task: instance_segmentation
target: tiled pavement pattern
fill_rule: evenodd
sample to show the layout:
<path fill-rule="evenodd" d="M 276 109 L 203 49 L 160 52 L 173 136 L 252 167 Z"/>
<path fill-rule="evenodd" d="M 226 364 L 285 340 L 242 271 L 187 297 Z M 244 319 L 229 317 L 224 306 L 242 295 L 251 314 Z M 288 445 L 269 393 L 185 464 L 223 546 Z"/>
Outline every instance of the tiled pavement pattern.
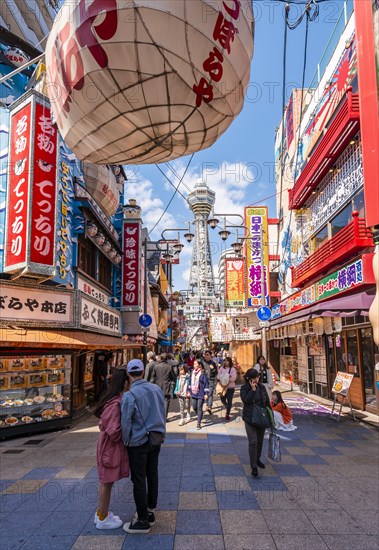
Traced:
<path fill-rule="evenodd" d="M 178 413 L 170 413 L 167 439 L 160 456 L 160 493 L 156 524 L 148 535 L 127 535 L 121 530 L 99 531 L 94 528 L 93 517 L 97 502 L 97 477 L 95 463 L 97 424 L 93 417 L 64 432 L 32 436 L 43 441 L 34 447 L 24 445 L 26 440 L 16 440 L 0 443 L 1 473 L 0 501 L 1 507 L 0 549 L 33 550 L 100 549 L 219 550 L 314 549 L 373 550 L 379 548 L 378 453 L 378 433 L 374 428 L 343 418 L 339 424 L 327 416 L 298 416 L 295 420 L 299 430 L 282 435 L 282 462 L 277 464 L 267 461 L 267 438 L 264 448 L 266 467 L 258 479 L 251 478 L 244 426 L 239 416 L 240 407 L 237 399 L 231 422 L 225 423 L 218 401 L 212 424 L 208 422 L 201 432 L 195 431 L 195 420 L 183 427 L 178 426 Z M 135 512 L 130 481 L 125 479 L 114 486 L 111 509 L 128 521 Z M 11 452 L 19 449 L 24 451 L 18 454 Z"/>

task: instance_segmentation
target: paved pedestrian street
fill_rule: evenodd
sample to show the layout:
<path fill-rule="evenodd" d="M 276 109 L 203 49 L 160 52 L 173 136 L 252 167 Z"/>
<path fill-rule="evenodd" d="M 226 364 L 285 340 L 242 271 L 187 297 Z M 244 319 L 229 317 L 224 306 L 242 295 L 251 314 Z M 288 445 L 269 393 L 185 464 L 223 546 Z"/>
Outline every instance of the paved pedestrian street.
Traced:
<path fill-rule="evenodd" d="M 94 514 L 97 506 L 96 442 L 98 434 L 97 419 L 90 417 L 65 431 L 1 442 L 1 549 L 46 550 L 84 549 L 99 550 L 139 549 L 180 550 L 223 550 L 314 549 L 373 550 L 378 548 L 378 431 L 371 426 L 344 418 L 338 423 L 327 414 L 298 414 L 293 418 L 298 430 L 287 433 L 281 432 L 282 458 L 280 464 L 267 460 L 268 434 L 265 440 L 263 457 L 266 467 L 257 479 L 251 477 L 246 439 L 238 399 L 232 413 L 232 421 L 226 423 L 218 400 L 212 422 L 205 422 L 201 432 L 195 430 L 195 419 L 182 428 L 178 426 L 177 400 L 172 402 L 166 442 L 162 448 L 160 459 L 160 490 L 156 524 L 148 535 L 127 535 L 123 530 L 99 531 L 94 526 Z M 112 511 L 129 521 L 135 511 L 130 480 L 124 480 L 114 485 L 111 507 Z"/>

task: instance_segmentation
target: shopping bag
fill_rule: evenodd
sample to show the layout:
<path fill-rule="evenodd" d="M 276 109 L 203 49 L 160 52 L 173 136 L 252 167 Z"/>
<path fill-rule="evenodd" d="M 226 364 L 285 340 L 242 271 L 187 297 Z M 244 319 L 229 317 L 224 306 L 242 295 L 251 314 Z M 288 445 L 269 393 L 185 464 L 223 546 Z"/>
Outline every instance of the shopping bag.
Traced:
<path fill-rule="evenodd" d="M 275 462 L 280 462 L 281 460 L 280 438 L 276 433 L 272 430 L 269 436 L 269 441 L 268 458 Z"/>
<path fill-rule="evenodd" d="M 227 386 L 223 386 L 220 382 L 217 382 L 216 389 L 216 395 L 218 395 L 220 397 L 225 396 L 228 388 Z"/>

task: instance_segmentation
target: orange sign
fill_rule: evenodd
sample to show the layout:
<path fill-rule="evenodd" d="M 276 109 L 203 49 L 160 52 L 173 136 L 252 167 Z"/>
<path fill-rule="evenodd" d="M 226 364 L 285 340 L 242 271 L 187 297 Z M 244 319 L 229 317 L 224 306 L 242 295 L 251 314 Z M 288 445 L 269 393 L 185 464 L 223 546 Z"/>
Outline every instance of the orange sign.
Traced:
<path fill-rule="evenodd" d="M 225 258 L 225 272 L 226 276 L 225 291 L 225 301 L 226 307 L 243 307 L 245 302 L 244 285 L 244 259 L 229 258 Z"/>

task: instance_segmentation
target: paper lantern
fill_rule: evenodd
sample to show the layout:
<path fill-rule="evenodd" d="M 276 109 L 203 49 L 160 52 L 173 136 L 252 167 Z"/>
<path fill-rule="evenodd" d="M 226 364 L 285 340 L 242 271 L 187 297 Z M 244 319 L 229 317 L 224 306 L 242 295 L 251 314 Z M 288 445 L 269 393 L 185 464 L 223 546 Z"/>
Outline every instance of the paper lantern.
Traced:
<path fill-rule="evenodd" d="M 80 160 L 102 164 L 142 164 L 168 161 L 209 147 L 222 135 L 242 109 L 245 91 L 250 80 L 250 65 L 253 52 L 253 17 L 250 0 L 135 0 L 129 3 L 122 0 L 71 0 L 63 5 L 51 30 L 46 48 L 46 58 L 48 81 L 47 89 L 60 132 L 66 144 Z"/>
<path fill-rule="evenodd" d="M 16 67 L 20 67 L 29 61 L 30 57 L 26 54 L 20 49 L 16 47 L 11 46 L 4 52 L 3 52 L 5 57 Z"/>

